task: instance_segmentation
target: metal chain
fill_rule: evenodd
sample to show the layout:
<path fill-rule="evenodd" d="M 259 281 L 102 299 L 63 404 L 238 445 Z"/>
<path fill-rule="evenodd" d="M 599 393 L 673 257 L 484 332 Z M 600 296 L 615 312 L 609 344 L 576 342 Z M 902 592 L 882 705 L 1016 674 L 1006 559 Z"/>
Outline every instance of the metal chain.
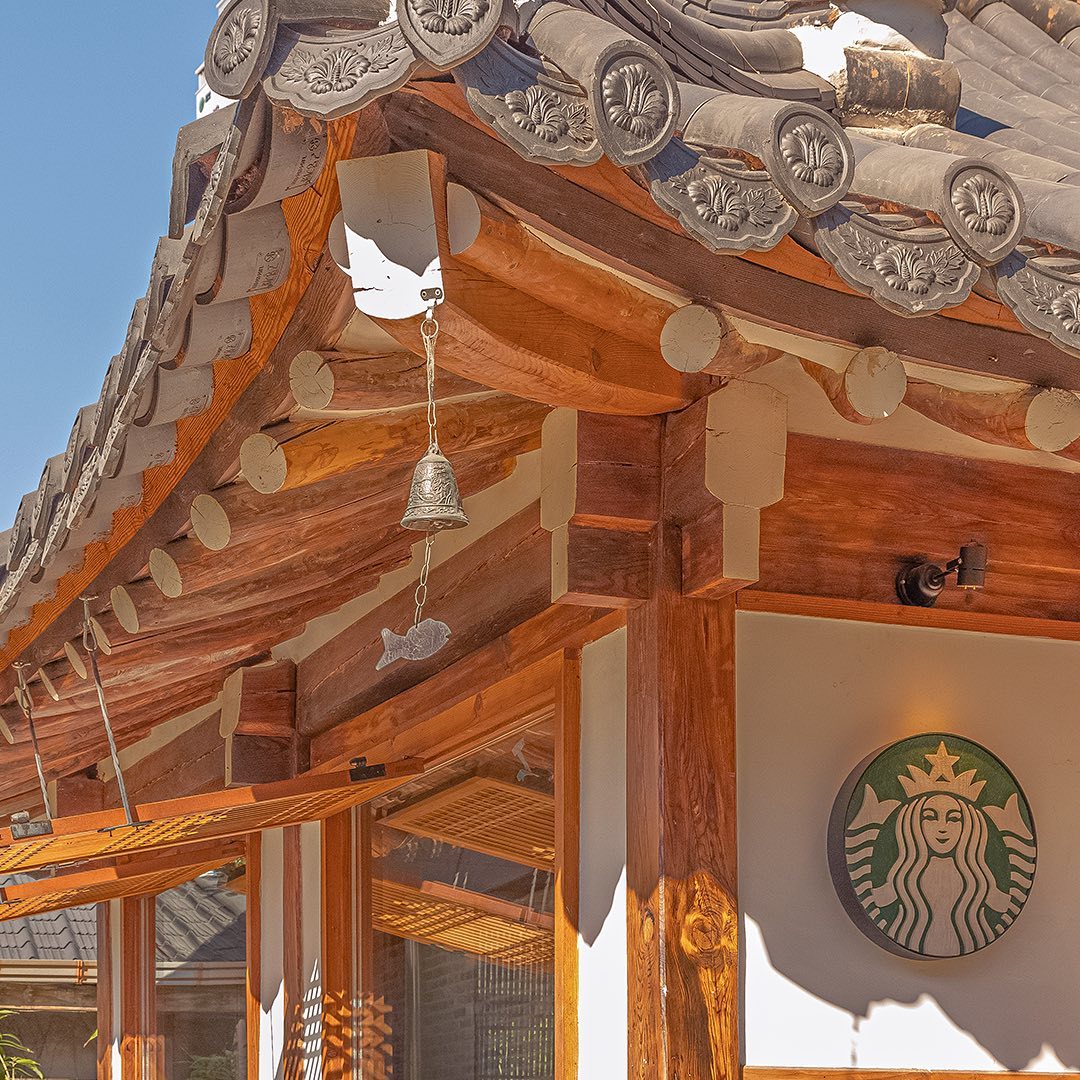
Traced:
<path fill-rule="evenodd" d="M 435 378 L 435 348 L 440 326 L 434 316 L 434 307 L 430 307 L 421 325 L 421 331 L 426 357 L 427 401 L 427 415 L 429 430 L 429 451 L 439 452 L 434 382 Z"/>
<path fill-rule="evenodd" d="M 83 596 L 82 599 L 84 610 L 83 645 L 89 657 L 100 710 L 109 746 L 112 763 L 117 780 L 118 788 L 128 826 L 135 824 L 131 811 L 123 773 L 113 732 L 107 709 L 97 657 L 98 645 L 90 611 L 90 603 L 93 598 Z"/>
<path fill-rule="evenodd" d="M 419 582 L 414 595 L 416 604 L 414 621 L 414 625 L 420 624 L 423 608 L 427 599 L 428 586 L 427 585 L 430 568 L 433 547 L 435 538 L 433 533 L 429 533 L 425 538 L 424 557 Z"/>
<path fill-rule="evenodd" d="M 24 673 L 25 664 L 15 664 L 19 691 L 16 697 L 27 721 L 31 737 L 36 769 L 42 797 L 46 819 L 51 825 L 53 818 L 43 767 L 36 727 L 33 717 L 33 710 L 31 694 Z"/>

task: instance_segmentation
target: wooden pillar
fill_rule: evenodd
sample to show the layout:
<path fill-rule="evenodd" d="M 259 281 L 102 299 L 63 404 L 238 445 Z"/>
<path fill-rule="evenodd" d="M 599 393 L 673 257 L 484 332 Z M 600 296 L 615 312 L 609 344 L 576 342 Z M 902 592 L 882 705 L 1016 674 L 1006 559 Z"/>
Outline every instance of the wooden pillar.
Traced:
<path fill-rule="evenodd" d="M 155 941 L 155 896 L 141 896 L 122 899 L 120 915 L 121 951 L 120 1028 L 120 1080 L 155 1080 L 164 1075 L 164 1047 L 157 1031 Z"/>
<path fill-rule="evenodd" d="M 322 1064 L 324 1080 L 354 1080 L 354 1002 L 353 881 L 353 812 L 345 811 L 325 820 L 322 824 L 321 862 L 322 982 Z"/>
<path fill-rule="evenodd" d="M 556 695 L 555 760 L 555 801 L 556 861 L 554 909 L 555 927 L 555 1076 L 563 1080 L 576 1080 L 578 1073 L 578 965 L 580 766 L 581 654 L 578 650 L 565 650 Z"/>
<path fill-rule="evenodd" d="M 628 613 L 627 809 L 627 884 L 630 1078 L 642 1080 L 738 1080 L 740 1065 L 738 1010 L 738 931 L 735 792 L 734 594 L 717 599 L 687 598 L 679 593 L 677 529 L 664 537 L 655 597 Z"/>

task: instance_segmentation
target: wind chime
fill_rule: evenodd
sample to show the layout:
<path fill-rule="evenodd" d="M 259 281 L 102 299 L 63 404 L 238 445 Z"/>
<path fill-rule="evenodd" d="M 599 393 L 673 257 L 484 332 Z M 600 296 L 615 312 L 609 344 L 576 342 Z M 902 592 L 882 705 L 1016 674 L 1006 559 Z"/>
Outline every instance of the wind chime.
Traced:
<path fill-rule="evenodd" d="M 400 659 L 416 661 L 428 658 L 445 646 L 452 632 L 446 623 L 422 616 L 428 593 L 428 584 L 435 534 L 444 530 L 461 528 L 468 525 L 453 467 L 439 447 L 435 390 L 435 353 L 439 327 L 432 302 L 421 325 L 421 334 L 425 352 L 429 447 L 414 469 L 407 506 L 400 525 L 405 528 L 426 533 L 420 577 L 415 593 L 414 622 L 403 635 L 386 628 L 382 630 L 384 651 L 375 668 L 379 670 Z M 435 298 L 425 289 L 424 299 L 441 299 L 441 289 Z"/>

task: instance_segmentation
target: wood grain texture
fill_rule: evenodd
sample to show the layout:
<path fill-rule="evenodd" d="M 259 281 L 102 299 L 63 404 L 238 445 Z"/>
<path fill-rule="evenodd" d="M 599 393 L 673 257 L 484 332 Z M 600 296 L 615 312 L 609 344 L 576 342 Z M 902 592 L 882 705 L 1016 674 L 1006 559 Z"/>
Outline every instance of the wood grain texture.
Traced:
<path fill-rule="evenodd" d="M 965 392 L 921 380 L 910 380 L 904 398 L 905 405 L 941 425 L 983 442 L 1027 450 L 1037 449 L 1058 451 L 1070 446 L 1080 437 L 1080 399 L 1073 393 L 1034 386 L 1007 393 L 987 393 Z"/>
<path fill-rule="evenodd" d="M 555 702 L 555 880 L 554 903 L 555 967 L 555 1075 L 563 1080 L 578 1080 L 578 930 L 579 916 L 581 684 L 581 650 L 567 650 L 563 654 Z"/>
<path fill-rule="evenodd" d="M 376 984 L 372 897 L 372 832 L 373 810 L 366 804 L 354 810 L 353 900 L 354 904 L 354 966 L 358 1017 L 354 1024 L 354 1064 L 357 1080 L 386 1080 L 383 1059 L 376 1040 L 366 1038 L 364 1024 L 373 1024 L 383 1019 L 372 1008 L 375 998 Z"/>
<path fill-rule="evenodd" d="M 1032 383 L 1080 389 L 1080 374 L 1067 356 L 1050 344 L 1023 331 L 1006 307 L 974 297 L 943 315 L 920 319 L 916 336 L 910 322 L 851 292 L 822 261 L 787 237 L 769 253 L 745 253 L 740 257 L 715 256 L 680 231 L 622 171 L 603 163 L 585 168 L 526 164 L 474 119 L 454 85 L 427 82 L 394 96 L 385 107 L 396 145 L 404 149 L 424 146 L 446 154 L 450 175 L 519 218 L 619 270 L 757 322 L 858 349 L 870 342 L 933 365 L 976 371 Z"/>
<path fill-rule="evenodd" d="M 472 268 L 458 268 L 448 256 L 442 266 L 447 298 L 439 307 L 438 365 L 455 374 L 511 394 L 557 406 L 578 407 L 594 412 L 642 415 L 661 413 L 684 407 L 697 395 L 693 388 L 701 381 L 682 376 L 663 362 L 658 347 L 650 349 L 548 305 Z M 413 351 L 421 350 L 420 317 L 406 320 L 375 320 L 404 347 Z"/>
<path fill-rule="evenodd" d="M 351 809 L 326 819 L 322 827 L 321 870 L 322 894 L 322 1080 L 351 1080 L 354 1074 L 354 980 L 353 825 Z"/>
<path fill-rule="evenodd" d="M 95 1044 L 97 1080 L 113 1080 L 112 1057 L 112 1041 L 116 1020 L 113 1016 L 113 992 L 114 978 L 112 944 L 113 935 L 110 914 L 110 903 L 99 903 L 96 908 L 97 937 L 96 942 L 97 953 L 96 972 L 96 1004 L 98 1037 Z"/>
<path fill-rule="evenodd" d="M 431 580 L 427 611 L 450 626 L 453 632 L 446 646 L 427 661 L 399 663 L 377 672 L 375 666 L 383 650 L 380 632 L 384 626 L 401 632 L 413 619 L 415 586 L 411 584 L 307 657 L 298 668 L 298 703 L 300 728 L 305 736 L 314 735 L 413 686 L 543 611 L 550 602 L 550 539 L 540 525 L 537 503 L 500 525 L 442 564 Z"/>
<path fill-rule="evenodd" d="M 836 1068 L 791 1068 L 748 1066 L 743 1069 L 744 1080 L 1023 1080 L 1040 1074 L 1027 1072 L 952 1070 Z M 1080 1077 L 1080 1073 L 1067 1071 L 1051 1073 L 1057 1080 L 1075 1080 Z"/>
<path fill-rule="evenodd" d="M 261 432 L 246 441 L 240 454 L 243 474 L 255 489 L 268 494 L 289 490 L 345 473 L 357 467 L 403 464 L 420 457 L 428 442 L 426 406 L 359 420 L 342 420 L 292 437 L 287 425 L 281 441 Z M 465 448 L 477 451 L 509 441 L 522 427 L 539 426 L 544 414 L 543 406 L 514 397 L 491 395 L 445 403 L 439 411 L 440 444 L 448 457 Z"/>
<path fill-rule="evenodd" d="M 309 190 L 285 200 L 282 205 L 291 242 L 290 274 L 279 289 L 250 299 L 254 339 L 249 352 L 233 360 L 219 361 L 215 366 L 215 390 L 212 405 L 199 416 L 182 418 L 177 424 L 177 450 L 171 463 L 144 472 L 141 504 L 115 513 L 109 537 L 88 545 L 81 565 L 61 579 L 54 596 L 36 606 L 31 622 L 13 631 L 0 652 L 0 666 L 9 664 L 84 592 L 93 592 L 92 585 L 120 549 L 130 542 L 162 505 L 204 449 L 273 352 L 311 281 L 316 261 L 324 245 L 330 222 L 341 206 L 335 171 L 337 161 L 349 154 L 359 124 L 356 116 L 330 122 L 327 126 L 327 152 L 322 176 Z"/>
<path fill-rule="evenodd" d="M 553 713 L 558 653 L 562 648 L 578 648 L 625 624 L 625 614 L 556 604 L 421 683 L 311 739 L 311 765 L 318 772 L 332 769 L 358 754 L 366 754 L 374 761 L 412 746 L 422 753 L 428 770 L 455 760 L 468 753 Z"/>
<path fill-rule="evenodd" d="M 969 460 L 959 467 L 954 458 L 792 434 L 789 438 L 784 500 L 761 514 L 761 578 L 755 587 L 767 593 L 810 596 L 900 607 L 895 595 L 895 576 L 903 567 L 927 560 L 942 562 L 954 557 L 960 545 L 975 539 L 988 547 L 989 561 L 985 590 L 944 589 L 933 611 L 966 612 L 973 621 L 979 616 L 1070 622 L 1080 621 L 1080 550 L 1076 543 L 1075 505 L 1080 489 L 1080 477 L 993 461 Z"/>
<path fill-rule="evenodd" d="M 156 898 L 151 895 L 121 899 L 121 1080 L 155 1080 L 164 1075 L 164 1044 L 157 1029 L 155 929 Z"/>
<path fill-rule="evenodd" d="M 627 885 L 629 1013 L 629 1076 L 635 1080 L 739 1080 L 739 1050 L 737 851 L 735 781 L 734 596 L 718 600 L 687 599 L 678 594 L 678 538 L 665 539 L 664 574 L 655 596 L 628 615 L 627 816 Z"/>
<path fill-rule="evenodd" d="M 282 918 L 281 928 L 283 955 L 284 1045 L 282 1056 L 282 1074 L 285 1080 L 304 1080 L 306 1073 L 304 1059 L 304 977 L 302 959 L 302 933 L 305 899 L 301 885 L 301 873 L 300 826 L 291 826 L 283 829 Z"/>

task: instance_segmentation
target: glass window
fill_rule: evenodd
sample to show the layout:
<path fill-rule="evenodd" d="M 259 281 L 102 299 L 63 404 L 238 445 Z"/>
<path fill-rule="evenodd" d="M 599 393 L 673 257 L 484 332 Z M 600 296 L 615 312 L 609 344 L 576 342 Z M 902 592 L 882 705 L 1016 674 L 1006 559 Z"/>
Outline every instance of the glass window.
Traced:
<path fill-rule="evenodd" d="M 166 1076 L 173 1080 L 243 1080 L 246 1074 L 246 882 L 244 861 L 235 861 L 159 895 L 156 900 L 156 990 L 157 1030 L 162 1040 Z"/>
<path fill-rule="evenodd" d="M 424 776 L 378 801 L 372 809 L 372 920 L 374 935 L 373 1010 L 364 1044 L 380 1047 L 375 1075 L 401 1080 L 552 1080 L 554 1073 L 554 882 L 555 860 L 553 729 L 547 721 L 520 735 L 453 765 Z"/>
<path fill-rule="evenodd" d="M 25 1048 L 25 1052 L 9 1044 L 9 1053 L 38 1062 L 45 1076 L 59 1080 L 93 1080 L 96 1076 L 96 988 L 97 918 L 94 906 L 84 906 L 0 923 L 0 1013 L 11 1013 L 0 1017 L 0 1035 L 12 1037 Z M 0 885 L 22 884 L 33 879 L 28 875 L 13 875 L 0 879 Z"/>

